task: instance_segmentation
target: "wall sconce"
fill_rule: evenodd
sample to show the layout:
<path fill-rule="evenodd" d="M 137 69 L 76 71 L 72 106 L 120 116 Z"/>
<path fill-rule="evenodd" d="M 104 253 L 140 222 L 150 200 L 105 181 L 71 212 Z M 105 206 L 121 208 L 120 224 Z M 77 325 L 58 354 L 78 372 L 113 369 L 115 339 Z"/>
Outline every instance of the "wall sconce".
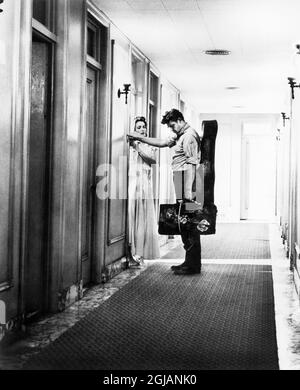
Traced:
<path fill-rule="evenodd" d="M 297 53 L 296 51 L 296 54 L 300 54 L 300 44 L 297 44 L 296 47 L 298 51 Z"/>
<path fill-rule="evenodd" d="M 297 85 L 294 78 L 290 77 L 288 78 L 288 82 L 291 88 L 292 98 L 293 100 L 294 98 L 294 88 L 299 88 L 300 86 L 300 84 Z"/>
<path fill-rule="evenodd" d="M 119 88 L 118 91 L 118 93 L 117 94 L 119 99 L 121 96 L 121 94 L 125 94 L 125 104 L 127 104 L 127 100 L 128 94 L 129 93 L 131 84 L 123 84 L 124 86 L 124 88 L 122 92 Z"/>
<path fill-rule="evenodd" d="M 283 112 L 281 113 L 283 121 L 283 125 L 285 128 L 285 121 L 290 119 L 290 118 L 285 116 L 287 115 Z"/>
<path fill-rule="evenodd" d="M 277 133 L 276 140 L 279 141 L 280 141 L 280 135 L 281 133 L 280 128 L 277 128 Z"/>

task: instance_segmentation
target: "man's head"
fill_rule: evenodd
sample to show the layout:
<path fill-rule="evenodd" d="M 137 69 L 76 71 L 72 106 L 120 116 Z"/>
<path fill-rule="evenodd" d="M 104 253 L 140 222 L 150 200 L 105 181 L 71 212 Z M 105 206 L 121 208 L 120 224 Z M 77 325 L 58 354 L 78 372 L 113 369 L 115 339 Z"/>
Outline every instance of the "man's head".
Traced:
<path fill-rule="evenodd" d="M 178 134 L 182 128 L 185 124 L 185 121 L 183 115 L 179 110 L 175 109 L 171 109 L 171 110 L 166 112 L 162 119 L 161 123 L 163 124 L 167 124 L 168 127 L 172 129 L 172 131 L 173 131 Z"/>

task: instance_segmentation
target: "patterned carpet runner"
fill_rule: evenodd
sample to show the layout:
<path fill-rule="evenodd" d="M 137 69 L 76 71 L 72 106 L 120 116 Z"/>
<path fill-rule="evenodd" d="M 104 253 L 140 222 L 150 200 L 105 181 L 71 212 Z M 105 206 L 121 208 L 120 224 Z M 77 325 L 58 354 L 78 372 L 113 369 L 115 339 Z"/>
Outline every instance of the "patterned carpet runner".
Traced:
<path fill-rule="evenodd" d="M 271 265 L 222 264 L 204 264 L 201 275 L 177 276 L 170 271 L 169 265 L 161 262 L 149 266 L 137 277 L 123 287 L 110 298 L 28 361 L 23 369 L 68 370 L 277 370 L 278 366 Z"/>
<path fill-rule="evenodd" d="M 216 235 L 201 236 L 202 254 L 202 259 L 270 259 L 271 257 L 269 242 L 269 228 L 267 224 L 259 223 L 221 223 L 216 226 Z M 184 258 L 185 252 L 181 244 L 162 257 L 162 259 L 171 259 Z"/>

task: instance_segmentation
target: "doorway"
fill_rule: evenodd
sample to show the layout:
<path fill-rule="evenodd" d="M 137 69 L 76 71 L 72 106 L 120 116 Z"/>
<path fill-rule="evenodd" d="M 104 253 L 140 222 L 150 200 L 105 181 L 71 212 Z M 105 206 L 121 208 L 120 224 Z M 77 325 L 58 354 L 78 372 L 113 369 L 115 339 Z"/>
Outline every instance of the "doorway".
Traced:
<path fill-rule="evenodd" d="M 242 143 L 242 176 L 241 181 L 242 185 L 241 190 L 241 219 L 246 220 L 265 220 L 269 221 L 274 219 L 276 211 L 276 150 L 275 137 L 265 130 L 271 126 L 257 124 L 257 131 L 255 131 L 255 125 L 250 128 L 243 134 Z M 265 131 L 260 131 L 261 128 Z"/>

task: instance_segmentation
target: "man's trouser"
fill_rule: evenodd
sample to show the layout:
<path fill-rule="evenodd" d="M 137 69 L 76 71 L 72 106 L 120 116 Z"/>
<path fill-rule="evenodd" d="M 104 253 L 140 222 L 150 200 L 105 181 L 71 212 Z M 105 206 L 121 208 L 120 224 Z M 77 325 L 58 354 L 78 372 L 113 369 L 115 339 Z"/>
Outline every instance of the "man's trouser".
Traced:
<path fill-rule="evenodd" d="M 186 251 L 184 264 L 188 267 L 194 268 L 201 267 L 201 249 L 200 234 L 196 232 L 195 233 L 187 232 L 182 232 L 181 236 L 185 251 Z M 177 201 L 184 199 L 184 171 L 173 171 L 173 178 L 176 196 Z"/>

